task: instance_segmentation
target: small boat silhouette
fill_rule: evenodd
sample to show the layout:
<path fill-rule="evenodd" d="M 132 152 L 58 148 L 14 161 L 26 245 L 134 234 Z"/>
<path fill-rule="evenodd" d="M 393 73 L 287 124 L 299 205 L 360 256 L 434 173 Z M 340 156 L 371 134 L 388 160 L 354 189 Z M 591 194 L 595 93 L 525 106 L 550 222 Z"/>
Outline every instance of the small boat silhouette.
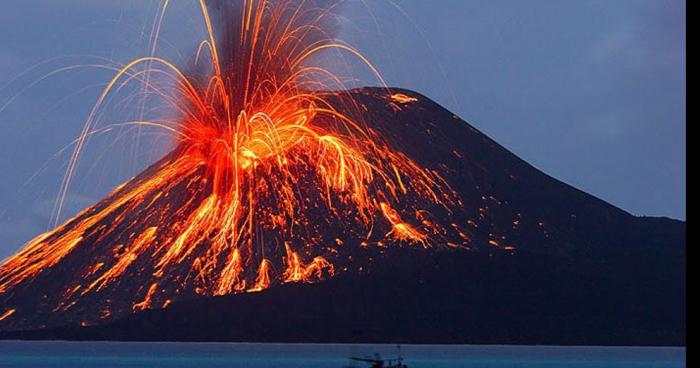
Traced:
<path fill-rule="evenodd" d="M 366 364 L 370 368 L 408 368 L 408 366 L 403 363 L 403 358 L 401 354 L 401 350 L 400 346 L 397 346 L 398 353 L 396 358 L 388 359 L 384 359 L 378 354 L 376 354 L 372 357 L 349 357 L 350 364 L 344 368 L 357 368 L 357 363 Z"/>

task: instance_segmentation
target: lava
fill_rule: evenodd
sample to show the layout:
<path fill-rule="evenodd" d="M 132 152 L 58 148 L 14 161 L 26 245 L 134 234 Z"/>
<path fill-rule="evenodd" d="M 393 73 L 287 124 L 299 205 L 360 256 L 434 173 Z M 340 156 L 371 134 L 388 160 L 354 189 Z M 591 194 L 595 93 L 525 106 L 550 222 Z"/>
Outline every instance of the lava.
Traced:
<path fill-rule="evenodd" d="M 421 214 L 439 207 L 446 213 L 460 201 L 437 171 L 422 167 L 396 148 L 391 139 L 370 128 L 371 123 L 340 112 L 339 103 L 347 110 L 362 112 L 362 106 L 353 99 L 343 81 L 315 58 L 321 53 L 342 53 L 360 60 L 384 83 L 373 65 L 356 50 L 332 37 L 333 7 L 317 7 L 310 1 L 253 1 L 221 2 L 212 7 L 200 0 L 200 9 L 208 33 L 193 58 L 196 67 L 185 72 L 167 60 L 152 56 L 136 59 L 117 72 L 101 95 L 78 139 L 58 198 L 60 210 L 87 137 L 94 132 L 101 105 L 109 94 L 129 82 L 140 82 L 170 103 L 180 118 L 167 124 L 147 120 L 136 124 L 163 128 L 175 138 L 173 152 L 155 165 L 148 175 L 136 177 L 115 190 L 107 199 L 51 231 L 29 242 L 24 249 L 0 265 L 0 293 L 31 281 L 66 258 L 77 248 L 88 249 L 109 239 L 110 255 L 97 257 L 80 271 L 80 278 L 67 288 L 56 308 L 69 309 L 82 297 L 100 294 L 101 316 L 111 316 L 109 291 L 135 277 L 143 278 L 140 289 L 131 295 L 131 310 L 168 306 L 173 299 L 194 294 L 217 295 L 263 290 L 276 283 L 313 282 L 335 275 L 339 263 L 347 263 L 340 250 L 350 244 L 382 244 L 385 239 L 398 244 L 432 246 L 443 231 Z M 405 105 L 417 101 L 415 97 L 387 92 L 388 99 Z M 167 75 L 174 89 L 159 87 L 150 74 Z M 11 316 L 13 310 L 2 315 L 0 320 Z M 334 223 L 347 230 L 334 230 Z M 217 19 L 209 14 L 216 9 Z"/>
<path fill-rule="evenodd" d="M 16 309 L 9 309 L 1 315 L 0 316 L 0 321 L 1 321 L 9 317 L 16 312 Z"/>
<path fill-rule="evenodd" d="M 414 97 L 408 96 L 406 94 L 400 93 L 395 93 L 390 95 L 390 98 L 394 101 L 398 103 L 405 104 L 407 104 L 418 101 L 418 99 Z"/>

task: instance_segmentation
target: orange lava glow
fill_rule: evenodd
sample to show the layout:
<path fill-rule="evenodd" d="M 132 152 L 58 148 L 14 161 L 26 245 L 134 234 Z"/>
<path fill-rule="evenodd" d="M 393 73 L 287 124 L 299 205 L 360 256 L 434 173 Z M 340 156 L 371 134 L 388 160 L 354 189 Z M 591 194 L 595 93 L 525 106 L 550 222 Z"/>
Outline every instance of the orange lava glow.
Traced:
<path fill-rule="evenodd" d="M 134 310 L 140 310 L 149 309 L 151 306 L 152 298 L 155 292 L 157 291 L 158 285 L 157 283 L 153 283 L 148 290 L 145 298 L 142 302 L 134 304 L 133 307 Z"/>
<path fill-rule="evenodd" d="M 90 247 L 83 239 L 121 239 L 113 244 L 112 259 L 95 260 L 76 282 L 83 286 L 65 296 L 64 307 L 69 308 L 76 297 L 107 291 L 131 270 L 149 279 L 133 297 L 133 310 L 166 306 L 184 290 L 196 289 L 199 294 L 216 295 L 263 290 L 276 283 L 317 281 L 335 275 L 334 251 L 351 243 L 337 234 L 326 234 L 318 219 L 329 219 L 363 230 L 356 244 L 387 244 L 381 240 L 428 246 L 438 230 L 420 214 L 425 204 L 446 209 L 459 201 L 436 171 L 423 168 L 393 147 L 365 122 L 339 112 L 338 103 L 359 111 L 361 106 L 346 91 L 343 81 L 322 65 L 314 64 L 316 55 L 327 51 L 339 52 L 360 60 L 382 80 L 371 63 L 351 47 L 330 37 L 325 25 L 332 14 L 324 9 L 306 8 L 293 1 L 241 1 L 238 19 L 219 39 L 205 0 L 199 1 L 207 33 L 193 59 L 207 73 L 185 73 L 169 61 L 152 56 L 134 60 L 118 72 L 101 95 L 78 140 L 61 191 L 61 204 L 75 170 L 75 162 L 99 115 L 99 106 L 119 84 L 139 80 L 171 102 L 180 119 L 170 123 L 140 122 L 144 125 L 162 127 L 177 140 L 172 154 L 158 163 L 153 175 L 128 182 L 115 190 L 104 203 L 89 209 L 55 229 L 29 242 L 24 249 L 0 266 L 0 293 L 35 277 L 67 257 L 77 247 Z M 175 92 L 155 87 L 139 67 L 170 76 Z M 392 102 L 406 104 L 418 100 L 413 96 L 387 93 Z M 186 193 L 181 208 L 168 208 L 168 198 Z M 0 319 L 7 318 L 15 310 L 9 310 Z"/>
<path fill-rule="evenodd" d="M 16 312 L 16 309 L 9 309 L 1 315 L 0 316 L 0 321 L 1 321 L 9 317 Z"/>
<path fill-rule="evenodd" d="M 260 263 L 258 270 L 258 275 L 255 281 L 255 284 L 253 288 L 248 291 L 260 291 L 265 289 L 269 286 L 271 282 L 270 275 L 270 261 L 264 258 Z"/>
<path fill-rule="evenodd" d="M 408 96 L 406 94 L 400 93 L 390 94 L 390 98 L 397 103 L 406 104 L 418 101 L 418 99 L 414 97 Z"/>
<path fill-rule="evenodd" d="M 402 221 L 397 212 L 389 206 L 389 204 L 382 202 L 380 205 L 382 211 L 387 220 L 392 224 L 392 230 L 386 236 L 392 236 L 397 240 L 424 243 L 428 237 L 409 224 Z"/>

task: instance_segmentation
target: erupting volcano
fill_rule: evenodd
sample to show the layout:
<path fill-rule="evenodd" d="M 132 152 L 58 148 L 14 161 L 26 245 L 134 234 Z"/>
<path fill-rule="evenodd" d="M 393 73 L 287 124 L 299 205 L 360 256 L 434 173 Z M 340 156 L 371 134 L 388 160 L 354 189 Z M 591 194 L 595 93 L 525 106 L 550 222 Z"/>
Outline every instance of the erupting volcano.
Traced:
<path fill-rule="evenodd" d="M 17 291 L 40 280 L 53 268 L 71 264 L 62 283 L 54 278 L 40 304 L 58 314 L 86 308 L 84 318 L 89 324 L 114 314 L 123 315 L 132 310 L 164 307 L 173 300 L 194 295 L 223 295 L 238 292 L 259 291 L 280 283 L 317 281 L 350 268 L 353 248 L 383 246 L 384 242 L 431 247 L 446 244 L 456 247 L 468 247 L 464 228 L 442 224 L 459 208 L 460 200 L 437 169 L 422 166 L 398 150 L 387 135 L 362 117 L 364 107 L 331 71 L 312 62 L 315 55 L 330 49 L 354 56 L 376 72 L 370 63 L 357 51 L 332 39 L 332 8 L 304 2 L 250 0 L 215 4 L 216 18 L 210 18 L 208 4 L 199 3 L 209 34 L 197 50 L 192 69 L 199 72 L 185 73 L 166 60 L 154 57 L 139 58 L 120 70 L 103 93 L 77 144 L 60 193 L 59 212 L 82 148 L 93 127 L 99 106 L 111 91 L 136 80 L 164 96 L 179 113 L 179 120 L 170 124 L 143 121 L 134 124 L 157 126 L 172 132 L 177 144 L 172 153 L 115 191 L 103 201 L 50 232 L 36 238 L 0 268 L 0 292 L 11 300 Z M 174 80 L 175 92 L 167 95 L 148 73 L 166 73 Z M 415 99 L 385 90 L 386 102 L 398 110 Z M 146 63 L 147 70 L 136 69 Z"/>
<path fill-rule="evenodd" d="M 162 128 L 173 136 L 173 149 L 169 154 L 92 206 L 57 228 L 37 237 L 0 266 L 0 330 L 25 330 L 81 325 L 101 325 L 162 310 L 161 330 L 174 321 L 192 321 L 175 339 L 243 339 L 296 339 L 294 333 L 347 320 L 361 323 L 375 312 L 407 317 L 431 310 L 445 297 L 454 308 L 432 314 L 434 322 L 390 337 L 382 332 L 354 335 L 349 327 L 327 339 L 371 341 L 464 342 L 465 319 L 480 316 L 472 309 L 498 311 L 507 306 L 504 299 L 479 290 L 509 290 L 511 313 L 532 308 L 537 292 L 516 301 L 518 294 L 541 289 L 553 293 L 540 297 L 574 300 L 595 281 L 612 292 L 635 276 L 647 280 L 685 279 L 677 274 L 679 260 L 684 259 L 685 224 L 669 220 L 638 218 L 541 173 L 429 99 L 411 91 L 388 88 L 371 62 L 350 46 L 334 39 L 337 3 L 321 5 L 313 1 L 255 0 L 223 1 L 213 4 L 199 3 L 207 34 L 186 69 L 153 55 L 135 60 L 119 71 L 104 90 L 77 141 L 59 194 L 58 214 L 71 183 L 83 146 L 96 129 L 101 105 L 110 94 L 136 82 L 165 100 L 179 117 L 173 121 L 140 121 L 127 124 Z M 681 283 L 640 289 L 637 296 L 656 300 L 649 311 L 619 315 L 619 305 L 636 304 L 633 298 L 614 301 L 602 315 L 635 324 L 652 314 L 672 311 Z M 344 56 L 363 63 L 383 87 L 351 89 L 347 78 L 336 75 L 320 60 Z M 209 313 L 196 313 L 199 307 L 176 307 L 181 303 L 232 299 L 236 307 L 203 305 L 212 315 L 225 311 L 223 335 L 205 335 L 220 325 L 201 328 Z M 264 333 L 280 327 L 270 310 L 255 323 L 271 322 L 258 330 L 246 315 L 289 303 L 297 312 L 287 311 L 289 328 L 271 337 Z M 520 342 L 513 326 L 535 331 L 520 320 L 504 329 L 492 323 L 493 343 Z M 584 321 L 556 311 L 570 311 L 566 304 L 552 301 L 552 316 L 558 325 L 574 319 L 587 329 L 606 319 Z M 381 303 L 383 289 L 389 282 L 406 303 L 388 306 Z M 661 335 L 667 342 L 682 336 L 651 326 L 648 342 Z M 340 297 L 346 305 L 318 310 L 318 303 Z M 371 303 L 352 301 L 349 289 L 372 296 Z M 549 288 L 571 276 L 572 287 Z M 320 318 L 311 323 L 303 316 L 311 310 Z M 129 330 L 116 338 L 136 338 L 128 331 L 144 331 L 141 327 Z M 514 288 L 530 276 L 538 283 Z M 685 315 L 659 324 L 675 326 Z M 580 272 L 589 273 L 601 279 L 580 278 Z M 528 315 L 543 316 L 551 311 L 543 309 Z M 661 277 L 646 262 L 654 260 Z M 164 1 L 160 22 L 170 2 Z M 69 338 L 73 332 L 50 336 Z M 407 289 L 426 298 L 413 298 Z M 311 340 L 325 341 L 320 334 Z"/>

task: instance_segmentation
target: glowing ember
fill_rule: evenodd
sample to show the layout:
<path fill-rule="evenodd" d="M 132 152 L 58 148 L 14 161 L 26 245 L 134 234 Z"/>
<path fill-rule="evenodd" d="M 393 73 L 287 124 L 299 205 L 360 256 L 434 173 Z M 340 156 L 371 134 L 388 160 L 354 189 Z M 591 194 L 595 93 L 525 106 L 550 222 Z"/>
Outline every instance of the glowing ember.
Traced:
<path fill-rule="evenodd" d="M 389 236 L 393 236 L 398 240 L 418 242 L 424 243 L 427 238 L 426 236 L 409 224 L 402 221 L 397 212 L 386 203 L 382 202 L 380 206 L 387 220 L 392 224 L 392 231 L 386 235 Z"/>
<path fill-rule="evenodd" d="M 270 272 L 269 267 L 270 269 L 270 261 L 264 258 L 260 263 L 258 270 L 258 275 L 255 282 L 255 286 L 249 291 L 260 291 L 267 288 L 270 285 L 271 281 L 269 273 Z"/>
<path fill-rule="evenodd" d="M 142 302 L 135 304 L 134 303 L 133 309 L 136 310 L 140 310 L 147 309 L 151 307 L 152 298 L 158 287 L 158 283 L 153 283 L 148 290 L 148 291 L 145 298 Z"/>
<path fill-rule="evenodd" d="M 414 97 L 411 97 L 405 94 L 401 93 L 390 94 L 390 98 L 397 103 L 406 104 L 418 101 L 418 99 Z"/>
<path fill-rule="evenodd" d="M 10 309 L 1 315 L 0 316 L 0 321 L 1 321 L 9 317 L 16 312 L 16 309 Z"/>

